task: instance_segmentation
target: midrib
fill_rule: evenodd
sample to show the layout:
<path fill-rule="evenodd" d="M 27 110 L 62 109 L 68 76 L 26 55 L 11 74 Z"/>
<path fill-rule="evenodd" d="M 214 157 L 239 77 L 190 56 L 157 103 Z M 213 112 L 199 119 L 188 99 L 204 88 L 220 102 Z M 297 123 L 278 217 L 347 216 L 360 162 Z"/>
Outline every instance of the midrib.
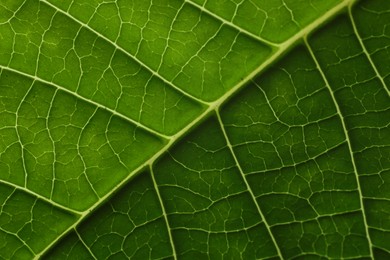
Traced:
<path fill-rule="evenodd" d="M 304 37 L 305 37 L 323 25 L 333 17 L 345 10 L 349 6 L 353 4 L 359 0 L 345 0 L 340 3 L 328 11 L 323 15 L 308 25 L 288 40 L 278 46 L 280 47 L 270 56 L 270 58 L 242 80 L 217 100 L 208 104 L 207 109 L 185 127 L 170 138 L 168 143 L 158 152 L 148 160 L 133 171 L 123 180 L 114 187 L 111 192 L 108 193 L 100 199 L 86 211 L 82 214 L 78 220 L 66 230 L 56 239 L 51 243 L 41 252 L 34 257 L 38 259 L 43 255 L 54 245 L 74 229 L 86 218 L 98 208 L 118 190 L 128 183 L 131 179 L 147 167 L 151 167 L 155 161 L 171 148 L 173 145 L 201 122 L 213 114 L 228 100 L 252 79 L 261 72 L 283 56 L 285 54 L 294 46 L 303 41 Z M 46 3 L 46 0 L 40 0 Z M 49 3 L 48 4 L 54 7 L 56 7 Z M 95 31 L 94 30 L 88 27 L 90 30 Z"/>

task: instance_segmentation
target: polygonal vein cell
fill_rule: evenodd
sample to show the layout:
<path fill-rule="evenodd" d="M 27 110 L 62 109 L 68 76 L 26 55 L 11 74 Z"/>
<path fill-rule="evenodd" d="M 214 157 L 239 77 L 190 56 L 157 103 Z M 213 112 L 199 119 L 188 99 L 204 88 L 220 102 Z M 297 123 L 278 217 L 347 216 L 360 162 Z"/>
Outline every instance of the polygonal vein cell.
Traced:
<path fill-rule="evenodd" d="M 349 19 L 341 17 L 324 30 L 315 35 L 309 42 L 333 93 L 335 100 L 338 104 L 346 129 L 346 135 L 351 145 L 351 159 L 355 162 L 357 179 L 360 189 L 363 204 L 362 209 L 366 219 L 366 228 L 376 255 L 383 250 L 389 252 L 390 248 L 385 242 L 389 234 L 390 223 L 385 216 L 388 212 L 390 205 L 388 200 L 390 196 L 387 181 L 390 170 L 390 114 L 388 89 L 383 84 L 363 49 L 361 42 L 357 39 Z M 384 198 L 384 200 L 376 200 L 375 198 Z M 379 218 L 384 220 L 378 222 Z"/>
<path fill-rule="evenodd" d="M 172 257 L 172 249 L 169 238 L 166 224 L 163 218 L 157 195 L 149 172 L 143 172 L 121 191 L 114 196 L 111 201 L 99 209 L 81 225 L 77 229 L 80 238 L 74 232 L 69 235 L 57 246 L 45 255 L 44 259 L 58 259 L 65 255 L 69 258 L 80 257 L 84 259 L 91 258 L 90 254 L 83 244 L 81 243 L 79 238 L 83 239 L 84 243 L 94 255 L 97 259 L 104 259 L 113 256 L 126 259 L 132 258 L 139 259 L 158 259 Z"/>
<path fill-rule="evenodd" d="M 268 1 L 261 0 L 241 1 L 213 0 L 188 0 L 202 6 L 223 19 L 230 21 L 239 27 L 272 42 L 279 43 L 288 39 L 318 17 L 340 2 L 339 0 L 325 1 L 286 0 Z"/>
<path fill-rule="evenodd" d="M 158 4 L 138 0 L 133 2 L 119 1 L 115 4 L 107 5 L 97 2 L 87 4 L 82 0 L 69 2 L 65 4 L 53 3 L 80 22 L 85 24 L 92 29 L 104 35 L 113 45 L 117 45 L 125 51 L 127 55 L 133 57 L 150 71 L 156 73 L 170 84 L 201 100 L 212 101 L 223 95 L 227 91 L 258 66 L 269 56 L 271 49 L 263 44 L 249 37 L 230 27 L 223 26 L 221 31 L 217 33 L 216 29 L 221 27 L 221 22 L 200 11 L 192 5 L 183 3 L 178 0 L 172 0 Z M 109 24 L 103 14 L 109 8 L 111 13 L 117 12 L 117 23 Z M 254 50 L 258 55 L 251 55 Z M 237 70 L 232 68 L 241 68 Z"/>
<path fill-rule="evenodd" d="M 26 1 L 22 7 L 9 22 L 2 25 L 4 34 L 3 48 L 9 50 L 9 54 L 0 61 L 1 65 L 9 67 L 57 84 L 85 98 L 100 104 L 166 135 L 172 135 L 191 121 L 202 110 L 201 106 L 168 85 L 154 75 L 113 45 L 71 19 L 67 16 L 37 1 Z"/>
<path fill-rule="evenodd" d="M 385 85 L 384 87 L 387 88 L 388 93 L 390 93 L 390 42 L 390 32 L 388 28 L 389 26 L 390 14 L 388 11 L 390 8 L 389 1 L 366 1 L 359 5 L 357 5 L 352 9 L 352 13 L 350 18 L 354 23 L 358 34 L 364 46 L 363 46 L 368 56 L 371 60 L 379 75 Z"/>
<path fill-rule="evenodd" d="M 5 105 L 1 112 L 4 117 L 0 124 L 0 130 L 8 140 L 1 143 L 1 151 L 14 151 L 12 158 L 4 157 L 0 165 L 3 171 L 2 179 L 20 186 L 24 186 L 28 189 L 73 209 L 84 210 L 108 192 L 130 172 L 135 169 L 163 146 L 164 141 L 142 130 L 122 119 L 62 91 L 58 91 L 55 87 L 26 79 L 20 78 L 19 74 L 3 70 L 1 74 L 2 78 L 0 89 L 4 94 L 0 97 L 0 103 Z M 20 104 L 13 102 L 23 100 Z M 23 168 L 27 169 L 26 177 Z M 21 149 L 24 149 L 23 157 Z M 140 148 L 143 152 L 139 153 Z"/>
<path fill-rule="evenodd" d="M 229 150 L 216 118 L 212 117 L 201 125 L 181 142 L 172 149 L 153 166 L 155 177 L 171 229 L 173 241 L 178 258 L 199 258 L 210 256 L 228 255 L 235 257 L 246 257 L 255 256 L 259 258 L 276 256 L 277 252 L 268 232 L 246 187 L 241 175 Z M 233 242 L 239 237 L 241 238 L 240 243 Z"/>
<path fill-rule="evenodd" d="M 257 78 L 245 89 L 223 106 L 220 114 L 235 154 L 253 192 L 259 206 L 282 253 L 284 258 L 292 258 L 302 254 L 310 254 L 337 258 L 348 257 L 368 256 L 370 252 L 361 209 L 354 170 L 340 119 L 336 115 L 336 109 L 328 90 L 308 51 L 302 47 L 297 47 L 276 65 Z M 345 223 L 356 223 L 352 232 Z M 359 250 L 349 247 L 350 243 L 359 244 Z M 327 244 L 330 237 L 335 237 L 334 242 Z M 291 239 L 297 242 L 290 244 Z"/>
<path fill-rule="evenodd" d="M 31 259 L 33 256 L 41 251 L 49 244 L 61 234 L 76 220 L 75 216 L 57 208 L 52 205 L 11 186 L 0 183 L 0 234 L 2 241 L 6 245 L 0 252 L 0 257 L 6 259 L 11 259 L 14 257 L 27 259 Z"/>

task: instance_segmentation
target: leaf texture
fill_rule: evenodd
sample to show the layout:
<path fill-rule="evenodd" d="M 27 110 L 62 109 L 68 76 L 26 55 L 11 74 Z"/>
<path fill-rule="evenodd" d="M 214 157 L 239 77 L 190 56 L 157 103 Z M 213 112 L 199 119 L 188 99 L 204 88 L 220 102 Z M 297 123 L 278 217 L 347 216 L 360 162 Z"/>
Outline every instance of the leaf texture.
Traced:
<path fill-rule="evenodd" d="M 385 0 L 366 1 L 216 0 L 107 1 L 97 0 L 5 0 L 0 3 L 0 258 L 5 259 L 340 259 L 390 259 L 390 55 L 390 2 Z"/>

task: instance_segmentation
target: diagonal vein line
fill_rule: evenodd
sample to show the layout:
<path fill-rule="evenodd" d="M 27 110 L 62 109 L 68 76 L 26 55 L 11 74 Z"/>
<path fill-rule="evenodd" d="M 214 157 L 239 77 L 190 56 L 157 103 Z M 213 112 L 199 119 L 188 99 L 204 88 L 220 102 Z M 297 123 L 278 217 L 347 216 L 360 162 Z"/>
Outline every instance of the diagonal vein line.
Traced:
<path fill-rule="evenodd" d="M 0 231 L 1 231 L 15 238 L 20 242 L 22 243 L 22 246 L 17 249 L 19 249 L 24 246 L 25 247 L 26 247 L 28 251 L 34 255 L 35 255 L 35 253 L 31 247 L 21 238 L 20 237 L 19 235 L 6 230 L 2 227 L 0 227 Z"/>
<path fill-rule="evenodd" d="M 181 10 L 183 9 L 185 2 L 183 2 L 181 6 L 177 10 L 174 17 L 171 22 L 170 25 L 167 38 L 165 42 L 165 44 L 163 52 L 162 52 L 159 64 L 156 70 L 157 73 L 159 73 L 164 60 L 164 59 L 169 47 L 169 43 L 171 36 L 171 35 L 174 30 L 173 28 L 178 16 L 179 16 Z M 183 68 L 185 66 L 184 64 Z M 173 79 L 172 81 L 174 81 Z"/>
<path fill-rule="evenodd" d="M 172 234 L 171 229 L 167 215 L 163 201 L 160 194 L 159 188 L 155 179 L 152 165 L 149 166 L 150 169 L 150 173 L 153 183 L 158 199 L 162 210 L 163 217 L 165 221 L 167 229 L 170 242 L 173 255 L 173 257 L 175 260 L 177 259 L 177 255 L 173 238 Z"/>
<path fill-rule="evenodd" d="M 53 198 L 55 182 L 56 178 L 56 173 L 57 155 L 55 142 L 52 135 L 52 131 L 49 127 L 49 118 L 53 108 L 53 103 L 55 99 L 58 92 L 58 89 L 56 89 L 50 101 L 50 106 L 45 117 L 45 126 L 47 130 L 48 136 L 50 140 L 51 147 L 53 156 L 52 171 L 52 177 L 51 186 L 50 199 L 52 199 Z"/>
<path fill-rule="evenodd" d="M 100 108 L 109 112 L 142 129 L 154 135 L 156 135 L 164 139 L 168 139 L 170 137 L 166 135 L 165 135 L 142 124 L 141 123 L 130 118 L 117 111 L 96 102 L 88 99 L 84 97 L 77 93 L 67 89 L 66 88 L 54 83 L 40 78 L 17 70 L 15 69 L 0 65 L 0 68 L 6 70 L 10 71 L 16 74 L 18 74 L 39 82 L 52 86 L 77 98 L 88 103 Z"/>
<path fill-rule="evenodd" d="M 183 1 L 194 7 L 198 9 L 224 24 L 228 25 L 228 26 L 233 28 L 241 33 L 246 35 L 259 41 L 265 44 L 270 45 L 276 47 L 280 45 L 278 44 L 273 42 L 265 39 L 249 31 L 238 26 L 232 22 L 229 21 L 220 16 L 213 13 L 203 6 L 202 6 L 191 0 L 185 0 Z"/>
<path fill-rule="evenodd" d="M 6 181 L 0 179 L 0 184 L 3 184 L 12 187 L 16 189 L 24 192 L 41 200 L 49 204 L 65 211 L 73 214 L 78 216 L 81 215 L 82 212 L 77 211 L 70 208 L 68 208 L 49 199 L 37 193 L 26 188 L 22 187 L 10 182 Z"/>
<path fill-rule="evenodd" d="M 40 1 L 47 4 L 47 5 L 68 17 L 69 18 L 73 21 L 92 32 L 102 39 L 109 43 L 117 49 L 135 61 L 147 70 L 166 84 L 188 98 L 202 104 L 207 104 L 207 102 L 193 96 L 187 92 L 180 88 L 176 86 L 157 72 L 151 68 L 135 56 L 131 54 L 116 43 L 111 40 L 97 31 L 87 24 L 83 23 L 82 21 L 78 20 L 72 16 L 67 12 L 62 10 L 46 0 L 38 0 Z"/>
<path fill-rule="evenodd" d="M 98 259 L 93 253 L 91 250 L 91 249 L 85 242 L 81 236 L 76 228 L 75 227 L 74 231 L 77 236 L 79 240 L 82 244 L 92 257 L 94 259 Z"/>
<path fill-rule="evenodd" d="M 293 169 L 302 165 L 306 164 L 310 162 L 315 162 L 322 157 L 346 144 L 346 140 L 342 142 L 337 144 L 331 147 L 328 147 L 327 150 L 324 151 L 312 157 L 310 157 L 306 160 L 296 163 L 284 165 L 285 166 L 279 167 L 271 168 L 260 171 L 255 171 L 247 172 L 246 175 L 249 176 L 249 175 L 265 173 L 273 171 L 280 171 L 284 169 Z"/>
<path fill-rule="evenodd" d="M 236 156 L 225 129 L 219 110 L 216 110 L 217 117 L 227 145 L 229 149 L 231 154 L 233 157 L 239 171 L 248 191 L 249 191 L 251 197 L 263 222 L 264 222 L 266 228 L 273 242 L 277 252 L 279 257 L 280 256 L 283 260 L 283 256 L 279 247 L 268 223 L 257 201 L 252 189 L 247 180 L 239 162 L 237 157 Z"/>
<path fill-rule="evenodd" d="M 211 109 L 216 108 L 220 106 L 226 101 L 235 93 L 254 78 L 257 75 L 276 61 L 285 54 L 293 47 L 297 45 L 302 39 L 315 30 L 327 22 L 330 18 L 335 16 L 343 10 L 349 5 L 358 0 L 344 0 L 333 8 L 329 10 L 322 16 L 305 27 L 300 31 L 294 35 L 288 40 L 282 43 L 276 51 L 263 63 L 257 68 L 246 76 L 243 80 L 239 82 L 232 88 L 217 100 L 209 104 Z"/>
<path fill-rule="evenodd" d="M 21 154 L 23 167 L 24 179 L 24 187 L 27 187 L 27 180 L 28 180 L 26 163 L 25 156 L 25 146 L 22 141 L 21 135 L 20 134 L 18 125 L 19 121 L 19 116 L 20 110 L 23 104 L 23 102 L 25 102 L 27 97 L 31 91 L 34 85 L 34 82 L 36 81 L 33 80 L 30 85 L 28 89 L 20 102 L 16 110 L 15 117 L 16 117 L 15 124 L 15 130 L 21 150 Z"/>
<path fill-rule="evenodd" d="M 208 108 L 181 130 L 172 136 L 168 143 L 158 152 L 147 161 L 129 174 L 109 192 L 99 200 L 86 211 L 82 215 L 73 225 L 66 230 L 56 239 L 43 249 L 36 257 L 36 259 L 45 254 L 51 247 L 65 236 L 83 221 L 88 216 L 98 208 L 114 194 L 116 190 L 118 190 L 125 186 L 132 178 L 141 172 L 164 154 L 178 141 L 187 133 L 197 125 L 212 114 L 217 109 L 227 101 L 233 94 L 238 92 L 243 86 L 259 73 L 272 64 L 280 57 L 299 42 L 307 35 L 326 22 L 332 17 L 336 15 L 348 5 L 357 0 L 344 0 L 326 13 L 300 31 L 300 32 L 293 36 L 288 41 L 284 42 L 278 50 L 264 63 L 246 77 L 216 101 L 209 104 Z"/>
<path fill-rule="evenodd" d="M 20 230 L 15 233 L 12 233 L 12 232 L 5 229 L 1 226 L 0 227 L 0 231 L 2 231 L 5 233 L 14 237 L 26 247 L 28 251 L 29 251 L 34 255 L 35 253 L 33 249 L 28 245 L 26 241 L 21 238 L 18 233 L 19 233 Z M 7 203 L 15 193 L 16 189 L 14 189 L 1 204 L 0 207 L 0 213 L 2 213 L 3 207 L 3 206 L 7 204 Z M 36 198 L 33 205 L 32 206 L 32 210 L 36 204 L 37 199 Z M 31 216 L 33 216 L 33 214 L 30 210 Z M 18 249 L 22 247 L 21 245 Z"/>
<path fill-rule="evenodd" d="M 325 75 L 308 41 L 306 36 L 304 40 L 305 44 L 306 45 L 311 56 L 315 63 L 317 68 L 323 79 L 327 88 L 328 88 L 329 92 L 340 118 L 343 130 L 347 143 L 356 180 L 362 214 L 366 235 L 367 233 L 367 239 L 369 244 L 370 256 L 374 257 L 372 246 L 372 244 L 369 232 L 369 228 L 368 223 L 366 218 L 366 214 L 363 202 L 363 195 L 361 190 L 360 181 L 358 174 L 357 168 L 352 147 L 350 138 L 349 137 L 348 130 L 343 116 L 335 96 Z"/>
<path fill-rule="evenodd" d="M 353 5 L 350 5 L 348 10 L 349 14 L 348 16 L 349 16 L 355 35 L 356 35 L 360 45 L 362 47 L 363 51 L 364 52 L 374 71 L 381 82 L 384 88 L 387 92 L 388 96 L 390 96 L 390 90 L 387 88 L 383 78 L 380 74 L 377 68 L 364 44 L 362 39 L 356 26 L 355 20 L 353 16 L 352 11 Z"/>

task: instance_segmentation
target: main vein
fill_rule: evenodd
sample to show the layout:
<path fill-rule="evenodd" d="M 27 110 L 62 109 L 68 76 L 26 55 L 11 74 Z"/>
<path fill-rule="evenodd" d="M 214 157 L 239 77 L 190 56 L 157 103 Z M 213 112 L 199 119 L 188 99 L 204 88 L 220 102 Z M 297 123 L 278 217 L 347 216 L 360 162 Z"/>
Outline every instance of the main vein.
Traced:
<path fill-rule="evenodd" d="M 99 207 L 119 189 L 135 176 L 147 167 L 149 167 L 175 144 L 179 140 L 193 128 L 224 104 L 228 99 L 242 88 L 245 84 L 262 71 L 273 63 L 310 33 L 323 24 L 327 22 L 327 21 L 356 0 L 345 0 L 326 12 L 326 13 L 294 35 L 288 40 L 281 44 L 279 48 L 270 57 L 270 58 L 242 80 L 217 100 L 208 104 L 207 109 L 204 111 L 190 123 L 185 127 L 174 135 L 170 137 L 169 142 L 158 152 L 148 160 L 133 171 L 124 179 L 114 187 L 111 192 L 100 198 L 95 204 L 91 206 L 89 210 L 85 211 L 79 219 L 58 237 L 36 256 L 37 259 L 44 254 L 56 243 L 77 227 L 82 221 Z M 40 0 L 46 2 L 46 0 Z"/>

